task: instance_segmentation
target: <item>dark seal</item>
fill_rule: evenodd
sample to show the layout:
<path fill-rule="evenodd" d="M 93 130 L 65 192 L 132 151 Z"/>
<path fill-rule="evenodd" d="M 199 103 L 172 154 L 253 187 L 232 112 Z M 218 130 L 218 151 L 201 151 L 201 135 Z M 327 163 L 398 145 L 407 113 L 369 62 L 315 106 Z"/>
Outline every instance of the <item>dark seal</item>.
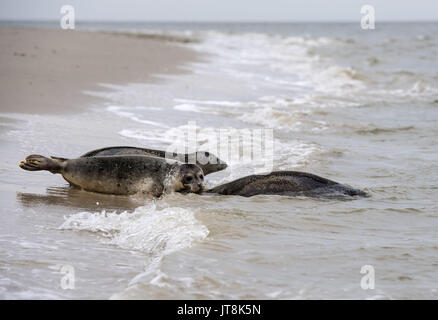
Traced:
<path fill-rule="evenodd" d="M 117 146 L 115 147 L 108 147 L 90 151 L 80 157 L 112 156 L 131 155 L 142 155 L 151 156 L 175 160 L 186 163 L 196 163 L 203 171 L 205 175 L 223 170 L 227 167 L 227 164 L 211 153 L 203 151 L 199 151 L 194 153 L 188 154 L 168 153 L 164 151 L 158 150 L 134 147 L 126 146 Z"/>
<path fill-rule="evenodd" d="M 250 175 L 213 188 L 206 192 L 224 195 L 237 195 L 247 197 L 258 195 L 272 195 L 295 196 L 303 195 L 306 196 L 318 196 L 332 194 L 352 196 L 364 196 L 368 195 L 364 191 L 347 186 L 309 173 L 293 171 L 280 171 L 262 175 Z"/>

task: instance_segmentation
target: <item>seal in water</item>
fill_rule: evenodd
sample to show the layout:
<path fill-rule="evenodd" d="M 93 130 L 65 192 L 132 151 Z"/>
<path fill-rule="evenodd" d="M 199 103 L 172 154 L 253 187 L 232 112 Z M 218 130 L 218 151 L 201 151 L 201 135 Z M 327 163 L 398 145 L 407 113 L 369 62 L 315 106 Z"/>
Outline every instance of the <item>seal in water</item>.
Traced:
<path fill-rule="evenodd" d="M 367 195 L 364 191 L 352 188 L 336 182 L 309 173 L 293 171 L 278 171 L 263 175 L 250 175 L 213 188 L 206 191 L 209 193 L 215 193 L 223 195 L 238 195 L 248 197 L 259 195 L 274 195 L 295 196 L 299 195 L 312 196 L 320 196 L 326 194 L 333 194 L 354 196 L 358 195 L 363 196 Z"/>
<path fill-rule="evenodd" d="M 165 151 L 125 146 L 117 146 L 115 147 L 108 147 L 95 150 L 88 152 L 80 157 L 112 156 L 131 155 L 142 155 L 151 156 L 169 159 L 187 163 L 192 162 L 197 164 L 203 171 L 205 175 L 223 170 L 227 167 L 226 163 L 215 156 L 215 155 L 208 152 L 200 151 L 189 154 L 167 153 Z"/>
<path fill-rule="evenodd" d="M 201 168 L 194 164 L 187 164 L 155 157 L 138 156 L 134 155 L 118 156 L 88 157 L 69 159 L 54 157 L 49 158 L 39 155 L 30 155 L 18 164 L 22 169 L 32 171 L 46 170 L 55 174 L 59 173 L 72 185 L 88 191 L 119 195 L 129 195 L 138 193 L 149 194 L 155 197 L 159 197 L 165 192 L 171 191 L 201 193 L 205 188 L 203 172 Z"/>

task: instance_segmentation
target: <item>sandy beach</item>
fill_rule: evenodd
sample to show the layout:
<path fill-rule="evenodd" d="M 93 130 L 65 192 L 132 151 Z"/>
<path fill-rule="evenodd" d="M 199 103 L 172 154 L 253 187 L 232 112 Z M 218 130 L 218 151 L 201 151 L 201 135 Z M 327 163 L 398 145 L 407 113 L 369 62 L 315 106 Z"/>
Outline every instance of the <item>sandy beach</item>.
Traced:
<path fill-rule="evenodd" d="M 108 22 L 76 26 L 100 32 L 59 30 L 58 22 L 51 29 L 0 28 L 0 151 L 0 299 L 417 299 L 438 298 L 437 268 L 438 184 L 438 107 L 437 23 L 382 23 L 375 31 L 364 31 L 355 23 L 230 24 L 128 23 Z M 31 154 L 75 158 L 91 150 L 113 146 L 134 146 L 163 150 L 173 145 L 185 146 L 193 140 L 198 151 L 209 151 L 228 163 L 227 169 L 204 177 L 208 189 L 264 170 L 270 158 L 275 171 L 290 170 L 307 172 L 366 191 L 371 197 L 341 199 L 263 195 L 251 197 L 172 193 L 156 200 L 138 196 L 106 195 L 73 188 L 57 173 L 23 171 L 17 164 Z M 272 128 L 274 152 L 245 159 L 233 156 L 266 145 Z M 375 289 L 362 287 L 363 266 L 374 268 Z M 221 154 L 217 138 L 230 129 L 236 134 L 221 141 L 229 152 Z M 65 270 L 74 270 L 74 289 L 64 287 Z M 250 132 L 254 139 L 239 139 Z"/>
<path fill-rule="evenodd" d="M 97 98 L 82 94 L 82 90 L 96 90 L 99 83 L 120 84 L 151 81 L 150 74 L 183 73 L 182 64 L 196 60 L 196 55 L 193 51 L 171 44 L 186 40 L 176 37 L 144 36 L 135 36 L 124 33 L 94 32 L 88 31 L 0 27 L 0 93 L 1 99 L 0 112 L 29 113 L 58 113 L 82 110 Z"/>

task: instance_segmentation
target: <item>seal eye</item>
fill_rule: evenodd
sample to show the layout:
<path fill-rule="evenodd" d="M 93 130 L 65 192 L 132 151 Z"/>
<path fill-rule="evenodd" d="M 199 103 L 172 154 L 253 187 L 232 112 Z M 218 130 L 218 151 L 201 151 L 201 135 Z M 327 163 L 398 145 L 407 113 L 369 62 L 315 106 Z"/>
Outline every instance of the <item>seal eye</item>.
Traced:
<path fill-rule="evenodd" d="M 184 178 L 184 182 L 187 183 L 191 183 L 193 180 L 193 176 L 187 176 Z"/>
<path fill-rule="evenodd" d="M 204 178 L 204 176 L 202 174 L 199 176 L 200 180 L 203 180 Z"/>

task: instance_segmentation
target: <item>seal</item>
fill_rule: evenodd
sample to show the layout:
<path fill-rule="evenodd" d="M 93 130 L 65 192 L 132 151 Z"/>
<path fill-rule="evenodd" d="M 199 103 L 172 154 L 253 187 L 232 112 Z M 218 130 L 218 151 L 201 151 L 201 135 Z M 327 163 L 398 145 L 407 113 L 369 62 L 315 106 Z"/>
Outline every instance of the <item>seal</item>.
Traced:
<path fill-rule="evenodd" d="M 364 191 L 346 186 L 337 182 L 323 178 L 313 174 L 295 171 L 278 171 L 263 175 L 250 175 L 213 188 L 205 192 L 226 195 L 237 195 L 247 197 L 258 195 L 272 195 L 295 196 L 299 195 L 312 196 L 318 196 L 330 194 L 338 195 L 359 196 L 364 196 L 368 195 Z"/>
<path fill-rule="evenodd" d="M 211 153 L 203 151 L 199 151 L 194 153 L 188 154 L 168 153 L 164 151 L 158 150 L 126 146 L 116 146 L 114 147 L 107 147 L 87 152 L 80 157 L 112 156 L 131 155 L 142 155 L 151 156 L 169 159 L 187 163 L 195 163 L 203 170 L 204 176 L 227 168 L 227 164 Z"/>
<path fill-rule="evenodd" d="M 88 191 L 118 195 L 130 195 L 138 193 L 149 194 L 154 197 L 158 197 L 165 193 L 173 191 L 184 192 L 201 193 L 205 188 L 203 170 L 195 164 L 187 164 L 155 157 L 151 157 L 132 155 L 118 156 L 86 157 L 71 159 L 52 157 L 48 158 L 40 155 L 29 155 L 25 160 L 18 164 L 23 170 L 34 171 L 46 170 L 54 174 L 60 174 L 72 185 Z"/>

